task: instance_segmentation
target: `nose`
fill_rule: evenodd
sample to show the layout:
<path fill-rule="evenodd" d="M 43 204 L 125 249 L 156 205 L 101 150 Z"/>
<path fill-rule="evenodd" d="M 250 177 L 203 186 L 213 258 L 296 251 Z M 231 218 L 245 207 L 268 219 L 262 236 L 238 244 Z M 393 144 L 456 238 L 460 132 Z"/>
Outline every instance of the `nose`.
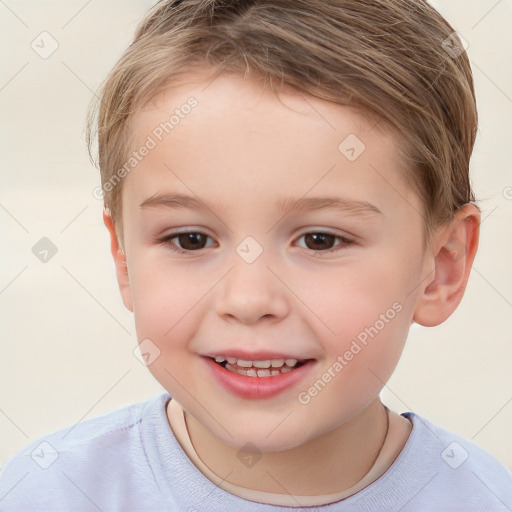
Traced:
<path fill-rule="evenodd" d="M 290 303 L 289 293 L 275 269 L 270 270 L 265 259 L 261 258 L 251 264 L 241 260 L 232 259 L 233 265 L 219 285 L 218 296 L 215 307 L 218 315 L 229 321 L 236 321 L 246 324 L 254 324 L 265 319 L 271 322 L 277 322 L 289 315 Z"/>

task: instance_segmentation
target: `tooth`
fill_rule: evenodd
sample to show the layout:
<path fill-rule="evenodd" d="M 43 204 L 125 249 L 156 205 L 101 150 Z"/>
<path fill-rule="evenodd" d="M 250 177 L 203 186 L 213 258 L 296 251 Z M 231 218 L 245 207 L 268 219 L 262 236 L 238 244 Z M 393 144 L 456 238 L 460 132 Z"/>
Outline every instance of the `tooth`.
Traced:
<path fill-rule="evenodd" d="M 284 365 L 284 359 L 276 359 L 271 361 L 271 366 L 274 367 L 280 367 Z"/>
<path fill-rule="evenodd" d="M 292 368 L 287 368 L 285 367 L 281 369 L 280 373 L 284 373 L 288 372 L 292 370 Z"/>
<path fill-rule="evenodd" d="M 220 363 L 225 361 L 225 358 L 221 356 L 216 356 L 215 359 L 216 362 Z"/>
<path fill-rule="evenodd" d="M 271 376 L 279 375 L 282 372 L 279 370 L 271 370 L 270 372 Z"/>
<path fill-rule="evenodd" d="M 255 377 L 257 377 L 257 373 L 256 370 L 252 369 L 248 369 L 250 370 L 247 370 L 245 374 L 248 376 Z"/>
<path fill-rule="evenodd" d="M 253 362 L 253 366 L 259 368 L 269 368 L 271 364 L 271 362 L 270 360 L 266 360 L 264 361 L 255 361 Z"/>
<path fill-rule="evenodd" d="M 270 371 L 267 369 L 259 369 L 261 370 L 257 370 L 257 372 L 256 372 L 258 377 L 269 377 L 270 375 Z"/>
<path fill-rule="evenodd" d="M 253 365 L 252 361 L 248 361 L 239 359 L 236 362 L 236 364 L 239 366 L 248 368 L 253 366 Z"/>
<path fill-rule="evenodd" d="M 291 367 L 296 365 L 297 361 L 296 359 L 287 359 L 285 362 L 287 363 L 285 364 Z"/>
<path fill-rule="evenodd" d="M 236 364 L 237 360 L 237 359 L 232 357 L 228 357 L 227 360 L 229 364 Z"/>

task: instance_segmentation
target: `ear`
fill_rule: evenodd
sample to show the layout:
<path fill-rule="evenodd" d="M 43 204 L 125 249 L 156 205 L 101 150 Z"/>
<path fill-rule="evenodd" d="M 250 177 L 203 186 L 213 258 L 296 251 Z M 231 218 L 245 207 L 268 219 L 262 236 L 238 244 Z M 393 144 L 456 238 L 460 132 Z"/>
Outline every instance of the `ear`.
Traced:
<path fill-rule="evenodd" d="M 432 252 L 426 256 L 423 276 L 428 274 L 429 278 L 421 286 L 421 292 L 418 299 L 413 317 L 413 321 L 421 325 L 429 327 L 440 324 L 450 317 L 459 304 L 465 291 L 471 268 L 478 246 L 480 222 L 480 212 L 474 204 L 466 204 L 458 210 L 451 221 L 438 230 L 432 244 Z"/>
<path fill-rule="evenodd" d="M 123 302 L 127 309 L 133 312 L 133 307 L 126 256 L 119 244 L 113 220 L 109 212 L 106 208 L 103 213 L 103 217 L 104 223 L 110 233 L 111 245 L 111 251 L 114 261 L 117 279 Z"/>

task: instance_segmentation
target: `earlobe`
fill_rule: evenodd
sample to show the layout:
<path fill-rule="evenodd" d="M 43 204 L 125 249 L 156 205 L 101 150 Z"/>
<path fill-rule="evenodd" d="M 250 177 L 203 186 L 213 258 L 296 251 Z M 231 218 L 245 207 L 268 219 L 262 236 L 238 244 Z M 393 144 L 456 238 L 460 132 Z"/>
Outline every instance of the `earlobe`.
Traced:
<path fill-rule="evenodd" d="M 117 279 L 123 302 L 126 308 L 133 312 L 133 307 L 126 256 L 119 243 L 114 223 L 109 211 L 105 209 L 103 213 L 103 221 L 109 232 L 111 243 L 111 251 L 114 261 Z"/>
<path fill-rule="evenodd" d="M 459 304 L 464 294 L 472 265 L 477 251 L 479 236 L 480 212 L 474 204 L 467 204 L 459 209 L 449 224 L 438 231 L 433 245 L 434 249 L 433 253 L 425 262 L 424 275 L 429 276 L 422 285 L 420 293 L 413 318 L 414 322 L 427 327 L 438 325 L 445 321 L 455 310 Z"/>

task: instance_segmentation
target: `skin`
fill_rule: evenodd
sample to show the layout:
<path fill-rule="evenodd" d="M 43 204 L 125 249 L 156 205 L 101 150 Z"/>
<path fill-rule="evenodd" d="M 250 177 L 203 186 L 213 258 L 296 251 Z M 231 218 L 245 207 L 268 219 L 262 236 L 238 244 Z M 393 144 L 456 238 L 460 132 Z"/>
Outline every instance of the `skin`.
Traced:
<path fill-rule="evenodd" d="M 311 495 L 336 492 L 356 484 L 372 466 L 385 436 L 386 416 L 379 394 L 397 365 L 412 321 L 427 326 L 439 325 L 453 313 L 462 298 L 477 248 L 480 218 L 478 209 L 470 204 L 458 210 L 452 222 L 440 226 L 430 247 L 423 246 L 421 202 L 405 182 L 394 135 L 347 107 L 336 105 L 283 88 L 277 97 L 267 83 L 222 74 L 207 86 L 205 75 L 194 75 L 185 83 L 159 94 L 132 118 L 133 148 L 140 147 L 155 128 L 192 95 L 199 103 L 124 179 L 122 194 L 123 246 L 118 239 L 109 213 L 103 217 L 111 235 L 111 246 L 124 305 L 134 314 L 138 340 L 150 339 L 161 352 L 148 369 L 184 409 L 190 438 L 199 456 L 219 477 L 243 487 L 271 492 Z M 243 399 L 231 394 L 211 378 L 200 355 L 234 349 L 279 351 L 317 360 L 305 378 L 288 390 L 272 398 L 259 400 Z M 297 398 L 325 373 L 365 328 L 373 325 L 396 302 L 402 309 L 307 405 Z M 277 209 L 282 198 L 335 196 L 367 201 L 383 212 L 358 214 L 328 209 L 296 213 Z M 147 198 L 163 193 L 182 193 L 198 198 L 210 208 L 139 207 Z M 337 148 L 349 134 L 355 134 L 367 147 L 352 163 Z M 248 235 L 261 245 L 263 253 L 250 265 L 235 250 Z M 188 255 L 171 251 L 187 243 L 186 237 L 158 241 L 176 230 L 207 234 L 203 241 L 191 240 Z M 246 467 L 236 455 L 248 441 L 263 455 L 254 467 Z M 338 238 L 316 241 L 304 236 L 309 233 L 328 233 L 354 240 L 350 245 Z M 402 437 L 398 449 L 407 441 Z"/>

